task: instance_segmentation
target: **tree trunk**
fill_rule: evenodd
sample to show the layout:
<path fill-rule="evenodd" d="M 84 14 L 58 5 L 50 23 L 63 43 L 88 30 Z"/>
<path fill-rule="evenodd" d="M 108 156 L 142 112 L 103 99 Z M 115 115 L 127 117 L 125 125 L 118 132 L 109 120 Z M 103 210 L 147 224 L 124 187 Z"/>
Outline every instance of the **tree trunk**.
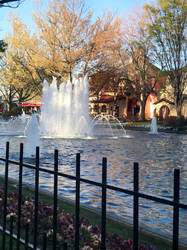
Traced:
<path fill-rule="evenodd" d="M 180 77 L 175 77 L 178 78 L 179 78 L 179 79 L 177 79 L 175 94 L 175 103 L 177 115 L 178 118 L 181 118 L 182 114 L 183 98 L 183 86 L 180 85 L 182 85 L 182 81 L 181 83 L 180 78 Z"/>
<path fill-rule="evenodd" d="M 145 121 L 145 107 L 147 100 L 147 99 L 149 95 L 148 95 L 144 93 L 142 96 L 142 98 L 140 98 L 141 108 L 141 115 L 140 116 L 142 121 Z"/>
<path fill-rule="evenodd" d="M 144 97 L 143 100 L 141 102 L 141 120 L 144 121 L 145 119 L 145 110 L 146 100 Z"/>
<path fill-rule="evenodd" d="M 180 100 L 177 104 L 176 102 L 176 107 L 177 117 L 180 118 L 181 118 L 182 114 L 182 101 Z"/>

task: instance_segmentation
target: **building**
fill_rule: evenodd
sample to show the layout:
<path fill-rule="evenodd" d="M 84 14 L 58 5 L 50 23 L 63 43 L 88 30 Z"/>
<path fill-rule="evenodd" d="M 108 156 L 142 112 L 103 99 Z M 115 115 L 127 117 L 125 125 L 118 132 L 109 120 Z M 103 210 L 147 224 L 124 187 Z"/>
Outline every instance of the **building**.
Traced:
<path fill-rule="evenodd" d="M 146 91 L 147 97 L 145 107 L 145 119 L 150 120 L 155 115 L 159 116 L 160 119 L 165 119 L 169 116 L 177 116 L 175 104 L 171 97 L 173 96 L 171 87 L 169 84 L 167 76 L 159 76 L 160 69 L 150 63 L 148 58 L 144 55 L 144 51 L 141 49 L 136 51 L 136 58 L 139 57 L 139 64 L 137 67 L 137 62 L 130 60 L 129 64 L 126 67 L 127 75 L 131 82 L 129 89 L 125 89 L 126 87 L 126 80 L 122 79 L 120 82 L 118 78 L 118 85 L 117 89 L 113 91 L 104 89 L 101 90 L 98 96 L 90 95 L 90 113 L 94 116 L 98 114 L 102 114 L 113 115 L 121 119 L 130 120 L 136 120 L 140 119 L 142 100 L 143 83 L 140 74 L 143 74 L 147 75 Z M 187 119 L 187 82 L 184 91 L 183 100 L 182 115 Z M 146 70 L 144 72 L 143 70 L 146 66 L 148 65 Z M 144 64 L 141 69 L 142 60 Z"/>
<path fill-rule="evenodd" d="M 90 113 L 93 117 L 99 114 L 112 115 L 120 119 L 133 119 L 138 116 L 140 109 L 139 104 L 138 106 L 137 100 L 134 96 L 130 96 L 119 93 L 116 94 L 114 91 L 110 91 L 105 89 L 102 89 L 99 94 L 98 96 L 94 95 L 89 98 Z"/>

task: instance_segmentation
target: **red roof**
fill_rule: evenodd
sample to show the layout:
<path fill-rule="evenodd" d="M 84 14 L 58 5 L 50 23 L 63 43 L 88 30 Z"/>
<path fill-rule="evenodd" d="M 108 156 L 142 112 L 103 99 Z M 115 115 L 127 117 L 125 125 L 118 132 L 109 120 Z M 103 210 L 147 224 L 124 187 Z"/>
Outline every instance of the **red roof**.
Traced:
<path fill-rule="evenodd" d="M 113 102 L 114 101 L 114 97 L 112 96 L 107 95 L 103 95 L 103 97 L 102 95 L 99 101 L 101 102 L 105 102 L 105 103 L 109 102 Z"/>

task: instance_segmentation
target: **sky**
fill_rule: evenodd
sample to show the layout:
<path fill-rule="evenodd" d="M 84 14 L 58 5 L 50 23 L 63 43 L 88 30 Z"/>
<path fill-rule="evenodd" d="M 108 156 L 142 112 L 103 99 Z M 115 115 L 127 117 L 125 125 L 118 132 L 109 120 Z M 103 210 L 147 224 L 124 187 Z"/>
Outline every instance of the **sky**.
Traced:
<path fill-rule="evenodd" d="M 118 16 L 120 16 L 125 13 L 133 12 L 133 9 L 137 8 L 135 7 L 137 6 L 141 6 L 146 2 L 152 2 L 149 0 L 85 0 L 85 3 L 88 10 L 92 10 L 93 12 L 93 17 L 96 18 L 99 16 L 102 16 L 103 12 L 108 9 L 115 11 Z M 32 12 L 34 9 L 34 5 L 32 0 L 24 0 L 24 1 L 19 7 L 15 9 L 9 8 L 3 7 L 5 8 L 0 8 L 0 40 L 3 39 L 10 29 L 10 25 L 7 20 L 10 12 L 15 14 L 19 16 L 19 17 L 23 19 L 23 23 L 30 28 L 32 28 Z M 48 2 L 46 1 L 48 0 L 43 0 L 45 5 L 45 1 Z"/>

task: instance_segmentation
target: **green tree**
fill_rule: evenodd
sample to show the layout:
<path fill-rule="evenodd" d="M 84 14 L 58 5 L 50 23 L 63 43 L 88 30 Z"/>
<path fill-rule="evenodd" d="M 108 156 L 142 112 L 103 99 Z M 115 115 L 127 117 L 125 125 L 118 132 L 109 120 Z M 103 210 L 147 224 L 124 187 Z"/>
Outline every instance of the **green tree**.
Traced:
<path fill-rule="evenodd" d="M 0 40 L 0 54 L 4 52 L 5 52 L 5 51 L 7 47 L 7 45 L 4 40 Z"/>
<path fill-rule="evenodd" d="M 184 93 L 187 83 L 186 73 L 187 57 L 187 0 L 159 0 L 156 6 L 151 5 L 147 4 L 144 7 L 147 13 L 148 18 L 149 22 L 146 24 L 148 28 L 150 37 L 153 45 L 154 56 L 155 55 L 157 59 L 157 63 L 159 63 L 162 69 L 168 73 L 169 84 L 170 84 L 173 90 L 172 91 L 178 117 L 181 117 L 181 112 L 184 99 Z"/>

